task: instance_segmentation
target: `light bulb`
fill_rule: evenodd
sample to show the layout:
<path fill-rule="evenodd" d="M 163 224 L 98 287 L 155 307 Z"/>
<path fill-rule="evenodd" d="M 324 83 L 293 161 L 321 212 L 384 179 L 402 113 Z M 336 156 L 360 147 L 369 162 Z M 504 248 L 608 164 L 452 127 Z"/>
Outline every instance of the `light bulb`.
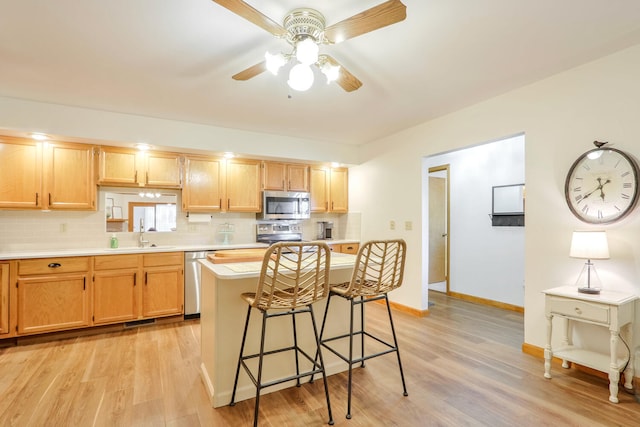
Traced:
<path fill-rule="evenodd" d="M 291 70 L 289 74 L 289 79 L 287 83 L 293 89 L 297 91 L 305 91 L 309 89 L 313 84 L 314 78 L 313 72 L 309 66 L 304 64 L 296 64 Z"/>
<path fill-rule="evenodd" d="M 311 65 L 318 61 L 319 48 L 315 41 L 310 37 L 308 37 L 296 43 L 296 59 L 301 63 L 307 65 Z"/>
<path fill-rule="evenodd" d="M 322 65 L 321 69 L 321 72 L 326 76 L 327 80 L 327 84 L 337 80 L 339 76 L 340 69 L 340 65 L 333 65 L 327 62 L 326 62 Z"/>
<path fill-rule="evenodd" d="M 272 74 L 277 75 L 281 67 L 286 64 L 286 60 L 283 54 L 279 53 L 274 55 L 267 51 L 265 54 L 266 66 L 267 70 L 271 72 Z"/>

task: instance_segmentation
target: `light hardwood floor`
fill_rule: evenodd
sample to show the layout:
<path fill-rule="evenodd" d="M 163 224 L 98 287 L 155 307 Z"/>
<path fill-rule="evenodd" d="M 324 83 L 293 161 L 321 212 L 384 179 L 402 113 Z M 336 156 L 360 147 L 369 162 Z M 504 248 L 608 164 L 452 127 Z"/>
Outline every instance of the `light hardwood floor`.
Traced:
<path fill-rule="evenodd" d="M 523 318 L 521 314 L 453 299 L 432 291 L 430 317 L 420 318 L 394 311 L 409 396 L 403 397 L 395 356 L 389 355 L 369 361 L 366 368 L 354 370 L 353 418 L 346 421 L 346 374 L 328 377 L 336 426 L 589 426 L 640 425 L 640 405 L 633 396 L 620 389 L 620 404 L 609 404 L 607 381 L 573 369 L 565 370 L 554 364 L 552 380 L 543 379 L 543 360 L 521 353 Z M 239 402 L 235 407 L 211 408 L 199 376 L 199 322 L 194 320 L 171 325 L 155 325 L 125 331 L 0 349 L 0 426 L 243 426 L 252 424 L 253 400 Z M 260 426 L 326 426 L 327 417 L 322 380 L 311 384 L 266 395 L 261 400 Z M 369 325 L 383 330 L 383 306 L 368 307 Z"/>

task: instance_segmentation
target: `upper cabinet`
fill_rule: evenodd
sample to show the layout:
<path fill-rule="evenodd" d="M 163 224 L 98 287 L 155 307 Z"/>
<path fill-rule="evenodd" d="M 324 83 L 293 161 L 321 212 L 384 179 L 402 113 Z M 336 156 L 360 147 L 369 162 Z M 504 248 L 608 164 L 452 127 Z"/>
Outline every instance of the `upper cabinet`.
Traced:
<path fill-rule="evenodd" d="M 231 212 L 260 212 L 261 208 L 260 187 L 260 167 L 261 163 L 259 160 L 237 159 L 233 158 L 226 161 L 226 198 L 227 200 L 226 211 Z"/>
<path fill-rule="evenodd" d="M 99 184 L 104 185 L 142 187 L 147 186 L 157 188 L 180 188 L 182 184 L 181 177 L 181 156 L 175 153 L 169 153 L 133 150 L 125 148 L 109 147 L 102 147 L 100 151 L 99 174 Z"/>
<path fill-rule="evenodd" d="M 316 166 L 311 166 L 310 173 L 311 212 L 325 212 L 344 213 L 348 212 L 348 168 L 328 168 Z"/>
<path fill-rule="evenodd" d="M 186 156 L 182 211 L 201 212 L 259 212 L 261 208 L 260 197 L 260 161 L 243 159 L 225 159 L 214 157 Z"/>
<path fill-rule="evenodd" d="M 275 162 L 269 162 L 265 161 L 262 165 L 263 172 L 262 176 L 263 190 L 275 190 L 290 191 L 309 192 L 309 165 L 301 164 L 294 164 Z"/>
<path fill-rule="evenodd" d="M 17 209 L 96 210 L 96 187 L 94 169 L 94 149 L 91 145 L 62 142 L 38 142 L 28 139 L 20 138 L 0 137 L 0 208 Z"/>
<path fill-rule="evenodd" d="M 224 197 L 224 158 L 214 157 L 186 156 L 185 160 L 184 177 L 184 184 L 182 194 L 182 210 L 194 212 L 218 212 L 222 210 L 222 201 Z"/>

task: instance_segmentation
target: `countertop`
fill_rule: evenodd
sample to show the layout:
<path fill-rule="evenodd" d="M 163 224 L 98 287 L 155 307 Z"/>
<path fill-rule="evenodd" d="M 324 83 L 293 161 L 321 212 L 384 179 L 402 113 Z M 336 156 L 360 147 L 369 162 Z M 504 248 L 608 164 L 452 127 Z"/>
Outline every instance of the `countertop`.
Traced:
<path fill-rule="evenodd" d="M 140 248 L 135 246 L 121 247 L 116 249 L 106 248 L 86 248 L 60 249 L 50 248 L 39 250 L 30 250 L 0 251 L 0 261 L 20 259 L 58 257 L 92 256 L 101 255 L 129 254 L 142 253 L 172 252 L 177 251 L 181 252 L 200 251 L 211 251 L 229 249 L 260 248 L 269 246 L 263 243 L 249 242 L 248 243 L 228 244 L 219 244 L 185 245 L 175 244 L 160 245 L 153 247 Z M 358 243 L 358 240 L 324 240 L 329 244 L 337 244 Z"/>

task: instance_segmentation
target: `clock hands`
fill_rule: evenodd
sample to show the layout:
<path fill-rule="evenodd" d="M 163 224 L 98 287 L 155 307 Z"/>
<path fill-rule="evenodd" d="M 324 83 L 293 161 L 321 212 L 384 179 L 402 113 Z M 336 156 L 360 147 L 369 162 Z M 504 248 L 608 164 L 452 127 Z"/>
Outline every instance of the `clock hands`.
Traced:
<path fill-rule="evenodd" d="M 581 199 L 585 199 L 589 197 L 590 195 L 599 190 L 600 192 L 600 197 L 604 203 L 605 196 L 605 192 L 604 194 L 603 187 L 607 184 L 611 182 L 611 181 L 612 180 L 608 179 L 603 183 L 601 178 L 599 176 L 597 179 L 598 183 L 598 187 L 584 195 Z"/>

